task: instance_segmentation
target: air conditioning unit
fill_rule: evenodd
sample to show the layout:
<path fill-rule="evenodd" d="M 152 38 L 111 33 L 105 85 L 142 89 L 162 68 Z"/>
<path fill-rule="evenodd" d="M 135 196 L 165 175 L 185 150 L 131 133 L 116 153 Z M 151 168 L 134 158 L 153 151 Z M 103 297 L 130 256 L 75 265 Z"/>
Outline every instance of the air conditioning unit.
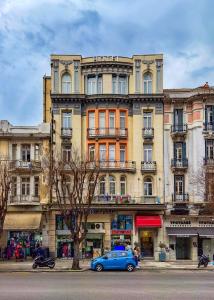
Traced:
<path fill-rule="evenodd" d="M 98 230 L 103 229 L 103 223 L 91 223 L 91 226 L 90 226 L 92 230 Z"/>

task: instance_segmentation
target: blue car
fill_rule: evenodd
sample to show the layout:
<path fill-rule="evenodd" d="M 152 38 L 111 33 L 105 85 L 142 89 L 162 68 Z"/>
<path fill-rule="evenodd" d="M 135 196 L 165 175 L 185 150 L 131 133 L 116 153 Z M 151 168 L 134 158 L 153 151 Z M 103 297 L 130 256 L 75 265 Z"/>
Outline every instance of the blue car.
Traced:
<path fill-rule="evenodd" d="M 100 257 L 96 258 L 91 261 L 91 269 L 100 272 L 104 270 L 126 270 L 130 272 L 131 272 L 135 269 L 136 265 L 136 261 L 134 257 L 133 253 L 130 249 L 129 251 L 111 251 Z"/>

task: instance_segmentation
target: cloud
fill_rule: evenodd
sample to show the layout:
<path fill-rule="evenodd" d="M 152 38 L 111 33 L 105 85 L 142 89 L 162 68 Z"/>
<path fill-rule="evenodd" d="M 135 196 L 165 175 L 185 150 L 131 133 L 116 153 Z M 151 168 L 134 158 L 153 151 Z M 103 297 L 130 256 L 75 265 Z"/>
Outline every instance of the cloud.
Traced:
<path fill-rule="evenodd" d="M 15 124 L 31 124 L 40 122 L 42 118 L 42 78 L 44 74 L 50 72 L 50 53 L 80 54 L 84 56 L 99 55 L 117 55 L 130 56 L 134 54 L 153 53 L 164 53 L 165 62 L 164 67 L 164 86 L 168 88 L 175 87 L 194 87 L 200 85 L 206 81 L 213 85 L 214 71 L 214 61 L 213 57 L 214 45 L 214 23 L 212 15 L 214 4 L 211 0 L 165 0 L 161 1 L 157 0 L 73 0 L 0 0 L 0 119 L 8 119 Z"/>

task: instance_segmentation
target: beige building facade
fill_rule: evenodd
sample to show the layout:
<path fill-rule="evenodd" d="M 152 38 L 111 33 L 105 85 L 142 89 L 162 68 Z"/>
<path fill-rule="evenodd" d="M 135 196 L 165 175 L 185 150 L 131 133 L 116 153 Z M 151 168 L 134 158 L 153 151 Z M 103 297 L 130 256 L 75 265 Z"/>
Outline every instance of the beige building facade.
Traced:
<path fill-rule="evenodd" d="M 52 139 L 55 146 L 62 154 L 65 159 L 69 159 L 72 148 L 78 149 L 82 154 L 92 161 L 96 159 L 100 160 L 101 170 L 97 191 L 93 205 L 93 210 L 88 222 L 88 233 L 85 243 L 82 247 L 83 255 L 88 256 L 102 252 L 104 248 L 113 249 L 129 243 L 133 246 L 137 242 L 145 256 L 158 259 L 159 242 L 163 240 L 164 187 L 163 176 L 163 55 L 135 55 L 131 57 L 107 56 L 87 57 L 85 58 L 79 55 L 51 55 L 51 77 L 44 77 L 44 114 L 43 119 L 53 124 Z M 63 246 L 72 257 L 72 242 L 69 237 L 69 233 L 58 212 L 52 209 L 49 221 L 50 251 L 60 257 L 63 256 Z"/>
<path fill-rule="evenodd" d="M 48 232 L 46 226 L 47 212 L 47 207 L 49 200 L 49 192 L 46 185 L 44 184 L 45 180 L 42 171 L 41 157 L 49 149 L 50 133 L 50 125 L 47 123 L 43 123 L 37 126 L 14 126 L 5 120 L 0 120 L 0 155 L 1 159 L 9 161 L 9 171 L 12 175 L 10 195 L 8 201 L 8 207 L 6 217 L 4 223 L 4 230 L 1 245 L 2 252 L 6 245 L 14 245 L 14 250 L 19 241 L 26 245 L 28 242 L 29 254 L 31 254 L 37 242 L 48 247 Z"/>

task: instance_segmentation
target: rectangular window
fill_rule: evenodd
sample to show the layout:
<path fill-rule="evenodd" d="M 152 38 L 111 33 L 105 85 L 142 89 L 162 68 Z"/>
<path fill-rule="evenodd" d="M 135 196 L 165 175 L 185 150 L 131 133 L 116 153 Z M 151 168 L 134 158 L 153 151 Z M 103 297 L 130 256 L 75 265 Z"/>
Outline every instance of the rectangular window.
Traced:
<path fill-rule="evenodd" d="M 205 121 L 209 124 L 213 124 L 213 118 L 214 106 L 210 105 L 209 105 L 205 107 Z"/>
<path fill-rule="evenodd" d="M 100 76 L 98 77 L 97 88 L 97 92 L 98 94 L 102 94 L 102 76 Z"/>
<path fill-rule="evenodd" d="M 89 127 L 90 129 L 94 129 L 95 127 L 95 112 L 89 112 L 88 117 L 89 115 Z"/>
<path fill-rule="evenodd" d="M 63 112 L 62 115 L 62 127 L 65 129 L 70 129 L 71 127 L 71 112 Z"/>
<path fill-rule="evenodd" d="M 118 93 L 117 90 L 117 76 L 112 76 L 112 92 L 113 94 L 117 94 Z"/>
<path fill-rule="evenodd" d="M 94 161 L 95 159 L 95 145 L 89 145 L 89 159 L 90 161 Z"/>
<path fill-rule="evenodd" d="M 113 144 L 109 145 L 109 161 L 115 161 L 115 146 L 116 145 Z"/>
<path fill-rule="evenodd" d="M 206 158 L 209 159 L 214 159 L 214 140 L 206 140 Z"/>
<path fill-rule="evenodd" d="M 96 80 L 97 80 L 95 76 L 91 77 L 88 77 L 87 80 L 87 94 L 92 95 L 92 94 L 96 94 L 97 87 Z"/>
<path fill-rule="evenodd" d="M 184 177 L 182 176 L 175 176 L 175 194 L 181 195 L 184 194 Z"/>
<path fill-rule="evenodd" d="M 12 160 L 16 160 L 17 158 L 17 144 L 12 144 Z"/>
<path fill-rule="evenodd" d="M 17 196 L 17 177 L 12 177 L 11 191 L 12 195 L 13 196 Z"/>
<path fill-rule="evenodd" d="M 144 112 L 143 114 L 144 124 L 144 128 L 152 128 L 152 112 Z"/>
<path fill-rule="evenodd" d="M 62 148 L 63 153 L 62 154 L 64 163 L 65 162 L 70 162 L 71 160 L 71 145 L 69 144 L 67 145 L 63 145 Z"/>
<path fill-rule="evenodd" d="M 40 150 L 40 145 L 39 144 L 35 144 L 34 147 L 34 160 L 37 161 L 39 160 Z"/>
<path fill-rule="evenodd" d="M 99 112 L 99 132 L 100 134 L 104 134 L 105 132 L 105 112 Z"/>
<path fill-rule="evenodd" d="M 144 145 L 144 161 L 147 162 L 151 162 L 152 160 L 152 145 Z"/>
<path fill-rule="evenodd" d="M 183 109 L 175 109 L 174 112 L 174 125 L 180 126 L 183 125 Z M 178 129 L 179 131 L 179 128 Z"/>
<path fill-rule="evenodd" d="M 35 197 L 39 197 L 39 178 L 40 177 L 36 176 L 34 178 L 34 195 Z"/>
<path fill-rule="evenodd" d="M 106 145 L 102 145 L 102 143 L 99 147 L 99 157 L 100 161 L 105 161 L 106 159 Z"/>
<path fill-rule="evenodd" d="M 111 111 L 109 113 L 109 128 L 115 128 L 115 112 Z"/>
<path fill-rule="evenodd" d="M 21 155 L 22 161 L 26 162 L 30 162 L 31 158 L 30 152 L 31 148 L 31 145 L 29 144 L 22 144 L 21 147 Z"/>
<path fill-rule="evenodd" d="M 175 157 L 173 157 L 177 160 L 182 160 L 183 157 L 182 152 L 183 147 L 182 143 L 175 143 L 174 148 L 175 146 Z"/>
<path fill-rule="evenodd" d="M 118 93 L 121 94 L 126 94 L 127 92 L 127 77 L 125 76 L 119 76 L 118 81 Z"/>
<path fill-rule="evenodd" d="M 24 177 L 22 178 L 21 179 L 21 194 L 22 196 L 26 196 L 30 195 L 30 177 Z"/>
<path fill-rule="evenodd" d="M 126 146 L 124 145 L 120 145 L 120 162 L 125 162 L 126 160 Z"/>
<path fill-rule="evenodd" d="M 125 129 L 126 125 L 126 112 L 122 111 L 120 111 L 120 129 Z"/>

